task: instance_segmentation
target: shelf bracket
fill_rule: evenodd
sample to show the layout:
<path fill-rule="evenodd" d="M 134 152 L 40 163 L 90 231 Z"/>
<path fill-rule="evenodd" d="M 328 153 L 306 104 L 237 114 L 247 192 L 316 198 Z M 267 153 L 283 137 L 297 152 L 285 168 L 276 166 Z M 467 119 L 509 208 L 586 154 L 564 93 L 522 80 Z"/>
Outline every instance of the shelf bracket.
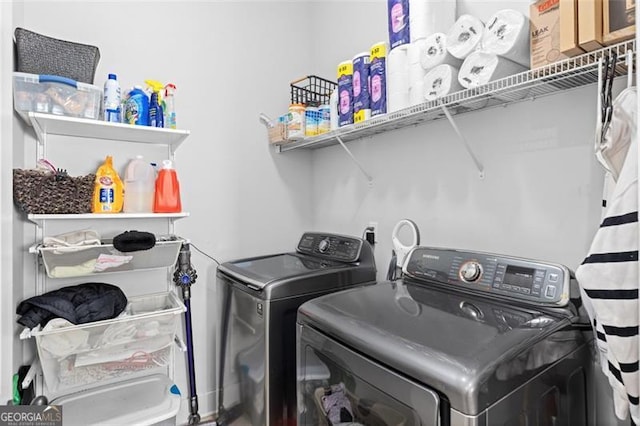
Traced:
<path fill-rule="evenodd" d="M 37 146 L 36 161 L 44 157 L 46 145 L 47 134 L 41 126 L 41 124 L 34 117 L 32 113 L 29 113 L 29 119 L 33 128 L 34 129 L 37 141 Z"/>
<path fill-rule="evenodd" d="M 349 156 L 351 159 L 358 167 L 367 180 L 370 185 L 372 184 L 373 178 L 366 171 L 362 165 L 355 157 L 350 150 L 349 150 L 340 137 L 341 136 L 335 136 L 336 139 Z"/>
<path fill-rule="evenodd" d="M 464 146 L 479 172 L 479 176 L 482 180 L 485 175 L 484 171 L 484 167 L 481 163 L 476 156 L 467 140 L 461 132 L 446 106 L 442 105 L 441 104 L 441 108 L 445 115 L 458 137 L 462 142 Z"/>

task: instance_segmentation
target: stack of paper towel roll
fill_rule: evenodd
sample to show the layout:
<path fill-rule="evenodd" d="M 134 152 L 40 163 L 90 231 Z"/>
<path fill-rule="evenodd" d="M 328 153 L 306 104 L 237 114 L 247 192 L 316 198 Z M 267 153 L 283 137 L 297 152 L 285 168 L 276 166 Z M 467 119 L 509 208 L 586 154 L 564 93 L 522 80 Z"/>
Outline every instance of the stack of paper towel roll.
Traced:
<path fill-rule="evenodd" d="M 459 71 L 458 80 L 461 85 L 466 88 L 477 87 L 502 78 L 527 70 L 529 62 L 529 19 L 521 13 L 514 10 L 505 9 L 497 12 L 490 18 L 486 27 L 479 19 L 469 15 L 464 15 L 459 18 L 448 33 L 448 51 L 456 58 L 464 60 Z"/>
<path fill-rule="evenodd" d="M 426 47 L 421 58 L 421 64 L 426 71 L 426 75 L 423 79 L 423 95 L 426 100 L 431 101 L 462 89 L 458 81 L 458 70 L 463 61 L 451 54 L 447 48 L 447 35 L 443 33 L 435 33 L 426 39 Z"/>

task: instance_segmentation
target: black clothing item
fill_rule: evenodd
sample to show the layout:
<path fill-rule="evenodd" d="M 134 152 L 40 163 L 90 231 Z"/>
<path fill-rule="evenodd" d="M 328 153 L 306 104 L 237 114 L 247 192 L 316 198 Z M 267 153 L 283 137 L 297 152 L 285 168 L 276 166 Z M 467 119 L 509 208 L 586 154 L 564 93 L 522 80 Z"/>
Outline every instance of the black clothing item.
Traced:
<path fill-rule="evenodd" d="M 74 324 L 78 324 L 114 318 L 124 310 L 127 304 L 127 298 L 119 287 L 104 283 L 85 283 L 66 287 L 24 300 L 18 305 L 16 313 L 21 316 L 17 321 L 21 325 L 32 328 L 39 324 L 43 327 L 52 319 L 57 317 L 65 319 Z"/>

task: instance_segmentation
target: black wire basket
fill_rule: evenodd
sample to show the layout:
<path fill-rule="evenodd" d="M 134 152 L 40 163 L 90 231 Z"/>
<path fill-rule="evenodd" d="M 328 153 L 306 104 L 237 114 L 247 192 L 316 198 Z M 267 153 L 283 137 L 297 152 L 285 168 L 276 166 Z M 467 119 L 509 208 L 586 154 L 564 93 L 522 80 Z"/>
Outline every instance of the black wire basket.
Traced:
<path fill-rule="evenodd" d="M 317 107 L 324 104 L 329 104 L 330 95 L 337 87 L 337 83 L 314 75 L 310 75 L 299 79 L 290 83 L 291 97 L 291 104 L 301 104 L 308 106 Z"/>

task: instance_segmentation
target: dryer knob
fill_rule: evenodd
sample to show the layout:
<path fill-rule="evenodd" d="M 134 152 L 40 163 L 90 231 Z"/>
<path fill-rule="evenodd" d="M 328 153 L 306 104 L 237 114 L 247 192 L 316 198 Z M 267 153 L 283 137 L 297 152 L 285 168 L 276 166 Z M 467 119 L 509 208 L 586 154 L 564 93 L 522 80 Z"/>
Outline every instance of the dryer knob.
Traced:
<path fill-rule="evenodd" d="M 318 249 L 320 253 L 326 253 L 330 246 L 330 242 L 328 238 L 325 238 L 319 242 Z"/>
<path fill-rule="evenodd" d="M 466 282 L 475 282 L 480 278 L 482 271 L 481 265 L 477 262 L 473 261 L 468 261 L 463 264 L 460 269 L 459 275 L 462 280 Z"/>

